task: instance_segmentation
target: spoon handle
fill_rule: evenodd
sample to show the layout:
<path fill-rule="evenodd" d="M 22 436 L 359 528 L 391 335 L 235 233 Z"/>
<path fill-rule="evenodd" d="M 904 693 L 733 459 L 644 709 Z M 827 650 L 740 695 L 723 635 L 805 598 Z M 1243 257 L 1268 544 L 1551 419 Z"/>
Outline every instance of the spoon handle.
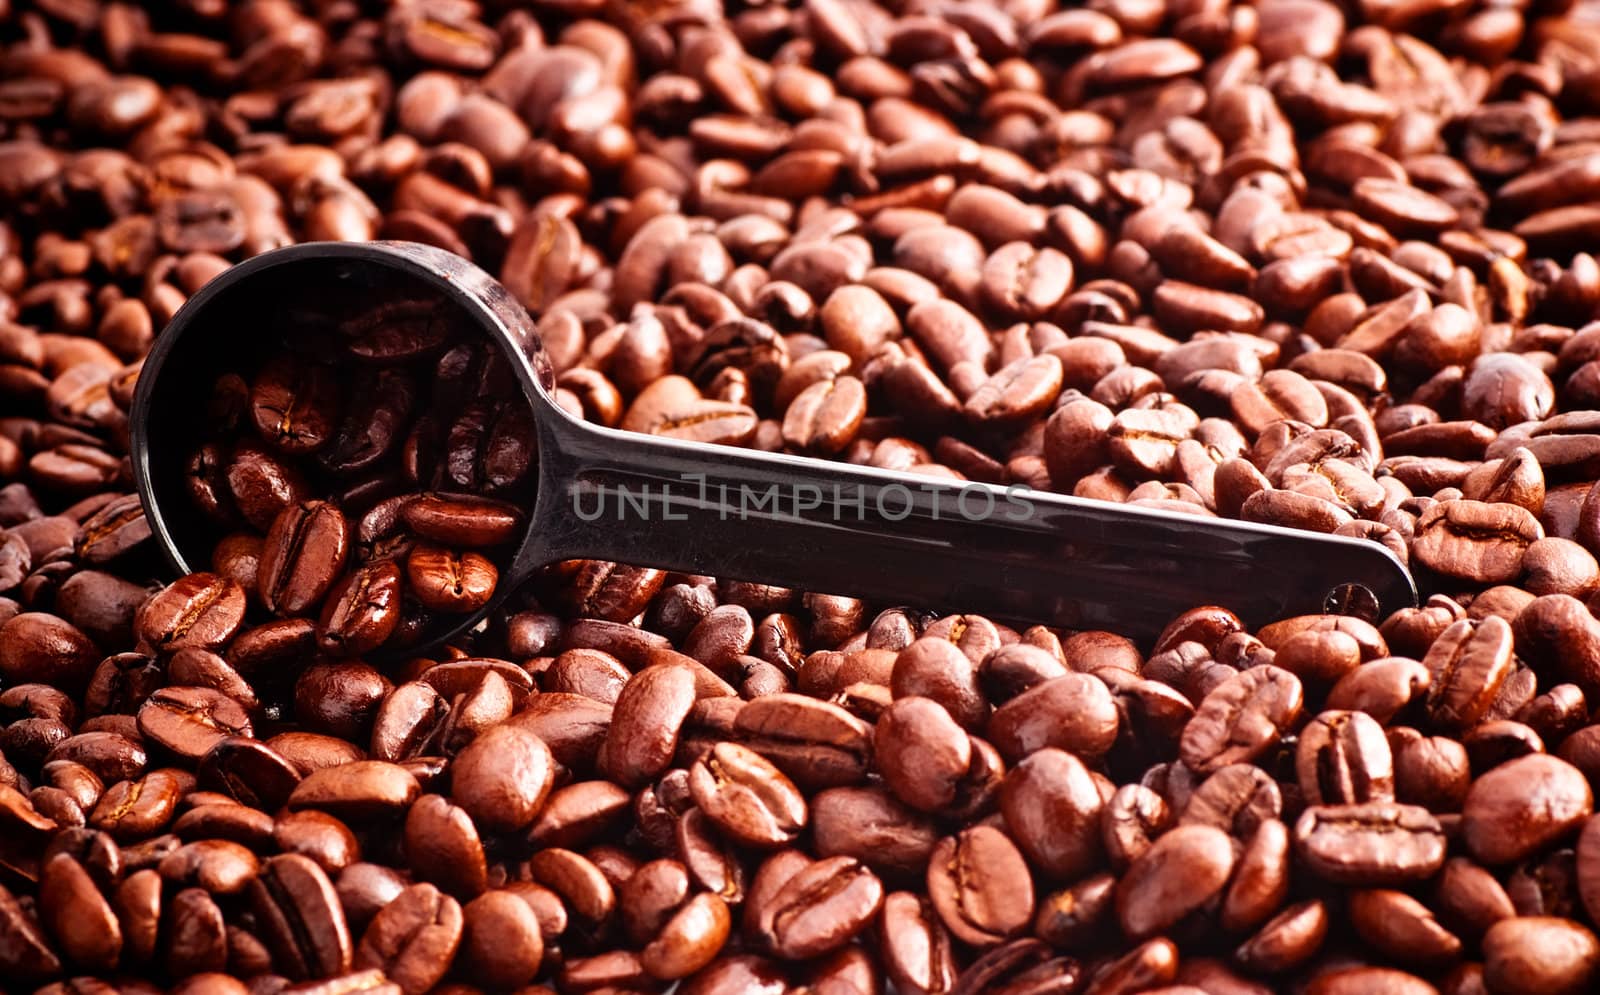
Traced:
<path fill-rule="evenodd" d="M 1251 626 L 1295 614 L 1323 611 L 1341 599 L 1383 614 L 1417 602 L 1414 581 L 1399 560 L 1378 543 L 1289 529 L 1109 504 L 1026 489 L 900 473 L 834 462 L 599 429 L 562 416 L 547 421 L 540 456 L 540 490 L 533 529 L 540 542 L 530 552 L 540 563 L 587 557 L 861 598 L 884 604 L 979 612 L 1001 619 L 1083 629 L 1109 629 L 1143 640 L 1152 640 L 1173 617 L 1199 604 L 1229 607 Z"/>

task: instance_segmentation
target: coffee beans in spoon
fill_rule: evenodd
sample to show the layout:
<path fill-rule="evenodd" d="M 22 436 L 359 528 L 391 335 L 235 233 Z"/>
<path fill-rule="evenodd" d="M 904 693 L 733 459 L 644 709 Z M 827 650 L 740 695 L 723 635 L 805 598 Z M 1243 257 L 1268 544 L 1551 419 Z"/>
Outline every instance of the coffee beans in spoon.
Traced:
<path fill-rule="evenodd" d="M 532 419 L 505 359 L 442 297 L 427 298 L 394 277 L 395 286 L 318 288 L 322 321 L 308 330 L 293 311 L 260 317 L 248 348 L 219 372 L 211 404 L 221 420 L 201 425 L 191 464 L 195 511 L 212 521 L 219 551 L 260 544 L 255 573 L 235 575 L 253 605 L 276 617 L 314 619 L 316 643 L 323 652 L 359 656 L 404 645 L 488 606 L 518 541 L 537 479 Z"/>

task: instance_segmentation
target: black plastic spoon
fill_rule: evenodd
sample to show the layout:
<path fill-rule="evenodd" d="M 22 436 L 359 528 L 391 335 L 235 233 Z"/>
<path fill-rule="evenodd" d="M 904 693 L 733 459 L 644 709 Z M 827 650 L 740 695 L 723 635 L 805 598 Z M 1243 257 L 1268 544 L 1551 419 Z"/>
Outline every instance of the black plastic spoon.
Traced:
<path fill-rule="evenodd" d="M 455 302 L 509 358 L 536 420 L 539 448 L 537 496 L 526 532 L 497 590 L 497 601 L 542 565 L 575 558 L 602 559 L 863 598 L 880 603 L 983 613 L 999 619 L 1114 631 L 1148 642 L 1176 615 L 1199 604 L 1221 604 L 1253 626 L 1292 614 L 1344 609 L 1374 616 L 1416 603 L 1416 587 L 1404 564 L 1377 542 L 1112 504 L 1021 488 L 951 480 L 606 429 L 574 419 L 553 399 L 554 373 L 528 314 L 497 282 L 471 263 L 446 251 L 416 243 L 305 243 L 264 253 L 230 269 L 196 293 L 161 334 L 143 365 L 131 413 L 132 466 L 153 532 L 175 570 L 205 569 L 212 541 L 190 510 L 182 480 L 190 424 L 243 315 L 314 306 L 295 290 L 330 278 L 358 289 L 403 280 Z M 493 606 L 468 618 L 450 619 L 419 651 L 473 628 Z"/>

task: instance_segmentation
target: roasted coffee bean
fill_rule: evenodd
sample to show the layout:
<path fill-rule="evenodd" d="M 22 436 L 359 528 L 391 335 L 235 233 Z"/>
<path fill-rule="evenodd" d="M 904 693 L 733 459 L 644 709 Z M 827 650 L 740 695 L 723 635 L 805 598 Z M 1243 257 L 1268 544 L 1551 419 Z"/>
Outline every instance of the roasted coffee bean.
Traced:
<path fill-rule="evenodd" d="M 89 815 L 89 823 L 92 827 L 106 832 L 115 838 L 132 842 L 158 834 L 166 829 L 172 819 L 185 787 L 183 780 L 173 771 L 156 770 L 135 781 L 122 781 L 107 788 Z"/>
<path fill-rule="evenodd" d="M 400 571 L 392 561 L 375 561 L 355 570 L 335 584 L 324 603 L 316 629 L 317 643 L 326 651 L 346 655 L 358 655 L 379 648 L 395 632 L 400 623 Z"/>
<path fill-rule="evenodd" d="M 24 909 L 13 894 L 9 890 L 0 892 L 0 918 L 12 949 L 6 959 L 7 968 L 28 981 L 39 980 L 55 975 L 61 970 L 61 962 L 38 923 L 28 911 Z"/>
<path fill-rule="evenodd" d="M 1461 941 L 1438 923 L 1427 906 L 1402 892 L 1385 889 L 1372 889 L 1353 893 L 1350 908 L 1353 924 L 1363 940 L 1398 961 L 1420 965 L 1449 962 L 1460 955 Z"/>
<path fill-rule="evenodd" d="M 404 504 L 402 514 L 407 524 L 421 537 L 444 544 L 477 547 L 493 546 L 511 541 L 520 522 L 516 510 L 497 502 L 458 496 L 426 494 Z"/>
<path fill-rule="evenodd" d="M 783 424 L 783 440 L 797 450 L 831 455 L 843 449 L 852 441 L 866 413 L 866 391 L 860 380 L 848 375 L 810 385 L 792 400 L 786 411 Z"/>
<path fill-rule="evenodd" d="M 0 673 L 10 684 L 43 683 L 75 692 L 91 682 L 91 677 L 97 670 L 97 648 L 88 635 L 70 623 L 53 615 L 39 612 L 20 612 L 0 624 Z"/>
<path fill-rule="evenodd" d="M 300 780 L 301 774 L 288 760 L 260 741 L 244 737 L 227 737 L 216 742 L 201 759 L 196 773 L 201 785 L 225 792 L 244 804 L 268 811 L 275 810 L 284 804 Z"/>
<path fill-rule="evenodd" d="M 1263 822 L 1247 840 L 1239 856 L 1235 873 L 1224 894 L 1220 910 L 1221 921 L 1232 929 L 1248 929 L 1264 921 L 1281 907 L 1289 891 L 1291 870 L 1289 829 L 1282 822 L 1272 819 Z"/>
<path fill-rule="evenodd" d="M 136 631 L 141 640 L 159 650 L 170 650 L 188 646 L 215 650 L 227 643 L 239 630 L 244 621 L 246 602 L 245 592 L 237 583 L 213 574 L 199 573 L 189 575 L 149 599 L 141 608 L 135 621 Z"/>
<path fill-rule="evenodd" d="M 529 905 L 520 898 L 507 891 L 493 891 L 479 896 L 462 908 L 463 928 L 461 954 L 475 977 L 489 987 L 511 988 L 530 982 L 538 971 L 543 957 L 543 942 L 538 920 Z"/>
<path fill-rule="evenodd" d="M 1430 672 L 1427 706 L 1430 719 L 1442 728 L 1457 730 L 1469 728 L 1485 717 L 1511 672 L 1513 648 L 1511 627 L 1501 618 L 1492 616 L 1479 622 L 1464 619 L 1453 624 L 1436 637 L 1423 662 Z"/>
<path fill-rule="evenodd" d="M 605 738 L 600 765 L 610 775 L 625 784 L 637 785 L 663 773 L 675 753 L 682 725 L 695 701 L 695 680 L 693 670 L 668 664 L 660 664 L 638 672 L 625 686 L 614 708 L 611 727 Z"/>
<path fill-rule="evenodd" d="M 896 656 L 889 686 L 896 697 L 921 696 L 937 702 L 966 730 L 975 731 L 981 728 L 990 711 L 977 682 L 978 665 L 953 642 L 930 635 L 915 641 Z M 983 653 L 981 659 L 989 658 L 993 653 Z"/>
<path fill-rule="evenodd" d="M 498 572 L 490 560 L 475 552 L 456 553 L 439 547 L 420 545 L 411 550 L 406 563 L 407 590 L 426 608 L 442 612 L 463 614 L 473 612 L 485 606 L 493 595 L 498 579 Z"/>
<path fill-rule="evenodd" d="M 1086 674 L 1068 674 L 1041 683 L 1012 699 L 994 713 L 987 726 L 987 736 L 1005 757 L 1014 761 L 1038 749 L 1051 746 L 1067 750 L 1087 759 L 1102 757 L 1114 744 L 1119 722 L 1114 702 L 1103 681 Z"/>
<path fill-rule="evenodd" d="M 1189 825 L 1178 827 L 1159 837 L 1147 850 L 1131 863 L 1118 887 L 1117 910 L 1120 923 L 1129 936 L 1141 938 L 1165 931 L 1208 902 L 1223 888 L 1233 870 L 1235 855 L 1232 842 L 1223 831 L 1209 826 Z"/>
<path fill-rule="evenodd" d="M 1111 873 L 1103 872 L 1086 878 L 1070 887 L 1041 899 L 1034 927 L 1035 934 L 1058 949 L 1081 950 L 1105 936 L 1113 926 L 1116 877 Z"/>
<path fill-rule="evenodd" d="M 817 850 L 822 856 L 851 855 L 886 875 L 906 876 L 922 870 L 939 837 L 933 821 L 902 805 L 881 787 L 837 787 L 820 792 L 811 799 L 811 827 Z"/>
<path fill-rule="evenodd" d="M 351 958 L 355 968 L 380 968 L 386 977 L 407 993 L 427 991 L 437 984 L 449 969 L 458 949 L 464 924 L 461 906 L 455 899 L 441 893 L 431 884 L 415 884 L 401 891 L 381 908 L 371 922 Z"/>
<path fill-rule="evenodd" d="M 1292 673 L 1269 664 L 1243 671 L 1226 679 L 1206 696 L 1184 730 L 1181 746 L 1183 761 L 1196 771 L 1210 773 L 1227 764 L 1254 760 L 1274 745 L 1299 714 L 1303 699 L 1301 683 Z"/>
<path fill-rule="evenodd" d="M 1392 753 L 1382 727 L 1366 713 L 1331 711 L 1316 716 L 1300 733 L 1296 754 L 1296 767 L 1301 791 L 1308 803 L 1328 805 L 1394 800 L 1394 782 Z"/>
<path fill-rule="evenodd" d="M 106 564 L 137 549 L 151 536 L 151 528 L 136 495 L 128 495 L 109 502 L 106 506 L 84 521 L 74 541 L 74 547 L 79 558 L 88 564 Z"/>
<path fill-rule="evenodd" d="M 689 786 L 695 802 L 710 820 L 733 839 L 750 846 L 775 847 L 789 843 L 804 829 L 807 819 L 805 799 L 783 773 L 758 754 L 735 743 L 719 743 L 689 770 Z"/>
<path fill-rule="evenodd" d="M 438 795 L 425 795 L 413 804 L 406 817 L 404 832 L 406 859 L 417 875 L 437 884 L 453 895 L 471 898 L 487 888 L 487 870 L 479 834 L 466 811 Z"/>
<path fill-rule="evenodd" d="M 1530 545 L 1544 536 L 1538 521 L 1525 509 L 1511 504 L 1490 504 L 1462 500 L 1440 502 L 1418 519 L 1412 553 L 1419 563 L 1448 577 L 1479 584 L 1492 584 L 1512 580 L 1520 574 L 1523 554 Z"/>
<path fill-rule="evenodd" d="M 727 941 L 731 926 L 731 918 L 727 904 L 720 896 L 701 892 L 689 900 L 666 922 L 658 936 L 641 951 L 640 960 L 643 967 L 654 978 L 664 981 L 678 980 L 694 974 L 712 962 Z"/>
<path fill-rule="evenodd" d="M 990 947 L 1016 934 L 1033 920 L 1034 912 L 1034 892 L 1027 866 L 1020 852 L 1005 834 L 995 828 L 981 825 L 942 840 L 930 858 L 926 883 L 930 897 L 944 924 L 958 940 L 979 947 Z"/>
<path fill-rule="evenodd" d="M 766 902 L 760 905 L 758 933 L 776 956 L 786 959 L 805 959 L 835 952 L 860 932 L 876 916 L 883 901 L 883 887 L 875 875 L 858 861 L 847 857 L 831 857 L 800 868 L 779 885 Z"/>
<path fill-rule="evenodd" d="M 548 746 L 533 732 L 510 725 L 501 725 L 490 729 L 475 739 L 457 756 L 453 765 L 452 797 L 476 822 L 493 831 L 513 831 L 525 828 L 536 818 L 554 783 L 555 760 Z"/>
<path fill-rule="evenodd" d="M 1600 969 L 1600 943 L 1588 928 L 1571 920 L 1552 917 L 1520 917 L 1503 920 L 1490 928 L 1484 938 L 1484 983 L 1492 990 L 1515 990 L 1533 992 L 1578 992 L 1590 987 Z"/>
<path fill-rule="evenodd" d="M 899 800 L 920 811 L 937 812 L 953 807 L 974 761 L 971 739 L 938 704 L 927 698 L 907 697 L 896 700 L 878 720 L 873 741 L 874 753 L 887 785 Z"/>
<path fill-rule="evenodd" d="M 316 606 L 342 572 L 349 550 L 349 528 L 338 508 L 326 502 L 311 502 L 285 509 L 274 522 L 265 539 L 257 575 L 257 586 L 263 602 L 270 611 L 286 615 L 301 615 Z"/>
<path fill-rule="evenodd" d="M 1000 792 L 1000 802 L 1009 832 L 1032 865 L 1053 876 L 1069 881 L 1094 866 L 1101 853 L 1102 798 L 1098 787 L 1083 763 L 1070 753 L 1052 748 L 1035 752 L 1007 773 Z"/>
<path fill-rule="evenodd" d="M 331 882 L 317 864 L 298 854 L 285 854 L 268 859 L 249 889 L 250 902 L 277 966 L 293 978 L 316 978 L 343 973 L 351 967 L 352 946 L 343 911 Z"/>
<path fill-rule="evenodd" d="M 288 807 L 295 810 L 309 808 L 325 811 L 339 818 L 355 821 L 395 815 L 407 808 L 420 793 L 420 786 L 416 777 L 404 767 L 386 762 L 361 760 L 346 756 L 328 759 L 328 765 L 309 771 L 288 797 Z"/>
<path fill-rule="evenodd" d="M 222 740 L 231 736 L 250 737 L 252 730 L 249 716 L 235 700 L 216 690 L 202 687 L 170 687 L 159 690 L 148 699 L 138 712 L 138 730 L 153 743 L 192 763 L 198 761 Z"/>
<path fill-rule="evenodd" d="M 831 787 L 863 783 L 866 778 L 872 728 L 839 706 L 795 694 L 781 693 L 759 697 L 740 708 L 733 722 L 742 743 L 768 759 L 802 788 Z"/>
<path fill-rule="evenodd" d="M 926 992 L 947 990 L 955 984 L 957 968 L 949 937 L 927 899 L 910 892 L 895 892 L 885 897 L 879 928 L 886 970 L 897 985 L 909 990 Z"/>
<path fill-rule="evenodd" d="M 1593 797 L 1587 781 L 1577 768 L 1562 760 L 1542 753 L 1516 759 L 1495 767 L 1473 783 L 1462 810 L 1462 838 L 1471 852 L 1484 864 L 1497 865 L 1524 859 L 1556 840 L 1568 835 L 1587 820 L 1593 809 Z"/>
<path fill-rule="evenodd" d="M 1446 839 L 1438 821 L 1424 809 L 1386 802 L 1370 802 L 1361 804 L 1309 807 L 1296 823 L 1294 836 L 1298 855 L 1315 875 L 1330 881 L 1359 885 L 1395 884 L 1423 879 L 1435 872 L 1444 861 Z"/>
<path fill-rule="evenodd" d="M 585 781 L 565 786 L 552 792 L 541 814 L 529 831 L 529 838 L 533 843 L 563 846 L 572 845 L 599 836 L 622 820 L 631 801 L 630 796 L 616 785 L 603 781 Z"/>

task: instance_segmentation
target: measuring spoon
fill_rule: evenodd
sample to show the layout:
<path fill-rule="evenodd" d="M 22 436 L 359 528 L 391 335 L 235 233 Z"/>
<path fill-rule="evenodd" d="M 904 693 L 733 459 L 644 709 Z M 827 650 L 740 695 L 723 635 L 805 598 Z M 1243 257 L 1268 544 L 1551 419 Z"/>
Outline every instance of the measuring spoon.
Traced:
<path fill-rule="evenodd" d="M 1000 620 L 1115 631 L 1147 643 L 1176 615 L 1201 603 L 1229 607 L 1251 626 L 1296 614 L 1345 609 L 1375 618 L 1416 602 L 1416 587 L 1406 567 L 1384 546 L 1365 540 L 1081 499 L 1021 487 L 955 480 L 603 428 L 569 415 L 554 399 L 555 373 L 527 312 L 499 283 L 469 261 L 436 247 L 404 242 L 302 243 L 260 254 L 224 272 L 192 296 L 156 341 L 142 369 L 131 411 L 132 467 L 153 533 L 174 570 L 206 569 L 218 534 L 192 511 L 182 478 L 196 419 L 212 383 L 264 318 L 314 310 L 324 286 L 374 298 L 400 284 L 411 297 L 432 294 L 458 308 L 509 361 L 537 427 L 537 491 L 521 538 L 489 606 L 467 617 L 442 617 L 409 652 L 422 652 L 472 629 L 510 592 L 542 566 L 570 559 L 598 559 L 862 598 L 876 604 L 981 613 Z"/>

